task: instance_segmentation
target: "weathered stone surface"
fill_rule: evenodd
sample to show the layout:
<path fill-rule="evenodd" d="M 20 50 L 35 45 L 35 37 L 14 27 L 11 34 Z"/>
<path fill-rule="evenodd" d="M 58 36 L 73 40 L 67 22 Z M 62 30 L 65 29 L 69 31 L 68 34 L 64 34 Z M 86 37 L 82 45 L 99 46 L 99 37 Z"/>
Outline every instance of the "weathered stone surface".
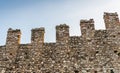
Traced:
<path fill-rule="evenodd" d="M 42 26 L 42 28 L 36 28 L 31 30 L 32 34 L 31 35 L 31 43 L 25 44 L 20 44 L 20 39 L 21 33 L 19 29 L 15 30 L 14 30 L 10 28 L 8 31 L 7 39 L 6 41 L 6 45 L 2 46 L 0 46 L 0 72 L 3 73 L 120 73 L 120 25 L 117 13 L 104 13 L 104 19 L 106 27 L 106 30 L 95 30 L 94 25 L 94 21 L 93 19 L 87 20 L 81 20 L 80 23 L 82 36 L 69 36 L 69 26 L 65 24 L 61 24 L 57 26 L 56 27 L 56 42 L 49 43 L 45 43 L 44 40 L 44 36 L 45 30 Z"/>

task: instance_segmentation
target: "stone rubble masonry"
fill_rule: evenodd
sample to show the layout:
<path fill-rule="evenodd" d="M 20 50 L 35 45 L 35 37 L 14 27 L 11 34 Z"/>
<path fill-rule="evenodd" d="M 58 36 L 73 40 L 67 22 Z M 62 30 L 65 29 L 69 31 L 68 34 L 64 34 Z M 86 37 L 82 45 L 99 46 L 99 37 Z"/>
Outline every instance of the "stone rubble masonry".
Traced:
<path fill-rule="evenodd" d="M 106 28 L 106 30 L 95 30 L 94 24 L 94 20 L 93 19 L 87 20 L 80 20 L 80 24 L 82 36 L 69 36 L 69 26 L 65 24 L 61 24 L 56 26 L 56 42 L 49 43 L 45 43 L 44 40 L 45 29 L 43 27 L 39 28 L 32 29 L 31 32 L 31 43 L 25 44 L 20 44 L 21 35 L 21 31 L 18 29 L 14 30 L 10 28 L 7 33 L 6 45 L 0 46 L 0 73 L 120 73 L 120 24 L 118 16 L 116 12 L 114 13 L 109 13 L 105 12 L 104 15 L 104 20 Z"/>
<path fill-rule="evenodd" d="M 104 12 L 104 20 L 106 28 L 107 29 L 111 29 L 109 30 L 114 29 L 115 29 L 115 27 L 119 25 L 120 26 L 118 15 L 115 11 L 115 13 L 108 13 Z"/>
<path fill-rule="evenodd" d="M 88 20 L 80 20 L 81 32 L 83 37 L 89 37 L 89 38 L 93 37 L 95 28 L 94 25 L 94 20 L 92 19 Z"/>
<path fill-rule="evenodd" d="M 58 26 L 56 26 L 56 42 L 59 43 L 68 43 L 69 35 L 69 26 L 65 24 L 61 24 Z"/>

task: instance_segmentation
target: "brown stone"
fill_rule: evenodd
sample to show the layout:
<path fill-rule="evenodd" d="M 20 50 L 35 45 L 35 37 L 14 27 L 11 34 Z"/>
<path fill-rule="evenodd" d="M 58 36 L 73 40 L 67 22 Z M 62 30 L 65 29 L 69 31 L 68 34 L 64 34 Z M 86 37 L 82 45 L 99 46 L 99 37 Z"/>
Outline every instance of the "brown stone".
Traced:
<path fill-rule="evenodd" d="M 52 43 L 45 43 L 44 40 L 44 36 L 45 30 L 43 27 L 39 28 L 32 29 L 31 32 L 32 32 L 31 37 L 31 43 L 25 44 L 20 44 L 21 32 L 19 29 L 14 30 L 11 28 L 9 29 L 7 34 L 6 45 L 0 46 L 0 72 L 3 73 L 120 73 L 120 25 L 117 13 L 104 13 L 104 18 L 106 29 L 107 30 L 95 30 L 94 24 L 94 20 L 93 19 L 87 20 L 81 20 L 80 23 L 82 36 L 69 36 L 69 26 L 65 24 L 61 24 L 57 26 L 56 27 L 56 42 Z"/>

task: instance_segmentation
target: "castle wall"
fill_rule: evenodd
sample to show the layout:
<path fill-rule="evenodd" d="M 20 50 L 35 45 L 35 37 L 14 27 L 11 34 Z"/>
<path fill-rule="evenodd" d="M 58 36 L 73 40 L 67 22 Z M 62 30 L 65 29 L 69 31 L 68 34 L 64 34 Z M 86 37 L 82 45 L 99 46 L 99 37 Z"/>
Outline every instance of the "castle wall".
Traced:
<path fill-rule="evenodd" d="M 0 46 L 0 71 L 2 71 L 6 66 L 5 62 L 4 61 L 6 60 L 5 55 L 5 46 Z"/>
<path fill-rule="evenodd" d="M 20 38 L 20 34 L 21 34 L 20 30 L 14 30 L 10 29 L 8 30 L 8 34 L 6 44 L 5 46 L 0 46 L 0 72 L 6 73 L 13 72 L 32 73 L 30 72 L 37 73 L 119 73 L 120 71 L 120 42 L 119 44 L 120 38 L 120 33 L 118 28 L 120 24 L 116 25 L 117 22 L 118 24 L 118 20 L 115 13 L 106 13 L 104 17 L 106 26 L 106 30 L 95 30 L 94 25 L 94 23 L 93 19 L 87 20 L 81 20 L 80 23 L 82 35 L 80 36 L 69 36 L 69 26 L 65 24 L 63 24 L 56 26 L 56 42 L 52 43 L 45 43 L 44 41 L 44 37 L 45 29 L 43 28 L 36 28 L 31 30 L 32 35 L 31 36 L 31 43 L 25 44 L 20 44 L 19 42 Z M 15 57 L 10 58 L 10 54 L 11 52 L 14 56 Z M 113 28 L 114 24 L 114 22 L 117 27 L 114 27 L 114 30 Z"/>

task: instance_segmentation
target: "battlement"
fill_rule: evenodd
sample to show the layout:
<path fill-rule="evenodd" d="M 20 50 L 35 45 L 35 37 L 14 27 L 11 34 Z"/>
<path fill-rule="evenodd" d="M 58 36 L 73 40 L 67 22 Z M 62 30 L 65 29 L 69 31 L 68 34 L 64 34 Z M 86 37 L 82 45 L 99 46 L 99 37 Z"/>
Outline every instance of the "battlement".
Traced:
<path fill-rule="evenodd" d="M 31 37 L 31 44 L 36 48 L 37 46 L 37 48 L 42 46 L 44 42 L 44 35 L 45 31 L 44 27 L 39 27 L 41 28 L 36 28 L 31 30 L 31 34 L 32 32 Z"/>
<path fill-rule="evenodd" d="M 105 24 L 107 30 L 117 29 L 116 28 L 118 29 L 120 26 L 120 24 L 117 12 L 113 13 L 110 13 L 104 12 L 104 18 L 103 16 Z"/>
<path fill-rule="evenodd" d="M 89 38 L 93 37 L 95 28 L 94 25 L 94 20 L 92 19 L 88 19 L 90 20 L 80 20 L 80 25 L 82 36 L 86 38 L 87 37 L 91 37 Z"/>
<path fill-rule="evenodd" d="M 8 30 L 7 37 L 6 44 L 10 44 L 7 42 L 12 42 L 10 43 L 14 42 L 14 44 L 17 43 L 15 44 L 19 43 L 18 44 L 20 43 L 21 33 L 20 29 L 12 30 L 14 29 L 10 28 Z M 15 39 L 12 39 L 13 38 Z"/>
<path fill-rule="evenodd" d="M 85 19 L 81 19 L 80 21 L 81 35 L 82 37 L 87 38 L 91 38 L 95 36 L 93 35 L 97 33 L 94 32 L 96 31 L 94 25 L 94 19 L 88 19 L 90 20 Z M 119 24 L 119 20 L 117 12 L 113 13 L 104 12 L 104 19 L 106 27 L 106 30 L 111 30 L 118 29 L 120 22 Z M 61 25 L 57 25 L 56 28 L 56 42 L 59 43 L 67 43 L 69 39 L 70 35 L 69 37 L 69 26 L 66 24 L 59 24 Z M 31 30 L 32 35 L 31 36 L 31 42 L 32 44 L 35 43 L 43 44 L 44 42 L 44 35 L 45 31 L 44 27 L 39 27 L 41 28 L 35 28 Z M 19 43 L 20 43 L 20 39 L 21 33 L 20 29 L 12 30 L 14 29 L 10 28 L 8 30 L 8 35 L 6 43 L 6 45 L 9 41 L 9 38 L 11 38 L 10 36 L 12 36 L 12 38 L 14 38 L 17 36 L 17 37 L 19 39 L 15 40 L 12 39 L 10 42 L 17 41 Z M 13 36 L 11 35 L 15 35 L 15 34 L 17 35 L 13 37 Z"/>
<path fill-rule="evenodd" d="M 12 28 L 9 28 L 7 33 L 6 46 L 6 54 L 8 57 L 8 58 L 13 60 L 13 59 L 16 55 L 17 51 L 19 47 L 18 46 L 20 45 L 21 33 L 20 29 L 13 30 Z"/>
<path fill-rule="evenodd" d="M 95 30 L 94 24 L 94 20 L 92 19 L 87 20 L 85 19 L 80 20 L 80 24 L 81 36 L 70 36 L 69 33 L 69 26 L 66 24 L 61 24 L 56 26 L 56 42 L 49 43 L 45 43 L 44 40 L 45 28 L 43 27 L 31 29 L 31 42 L 28 44 L 22 44 L 20 43 L 21 35 L 21 30 L 19 29 L 13 30 L 15 29 L 9 28 L 7 34 L 6 43 L 4 46 L 0 46 L 0 72 L 10 73 L 12 72 L 16 73 L 20 72 L 25 73 L 32 73 L 30 72 L 39 73 L 98 73 L 96 72 L 105 73 L 114 73 L 112 72 L 119 73 L 120 71 L 120 25 L 118 15 L 115 11 L 115 13 L 109 13 L 105 12 L 103 17 L 105 22 L 106 29 L 104 30 Z"/>
<path fill-rule="evenodd" d="M 56 42 L 59 43 L 68 43 L 69 35 L 69 26 L 65 24 L 59 24 L 61 25 L 57 25 L 56 28 Z"/>

